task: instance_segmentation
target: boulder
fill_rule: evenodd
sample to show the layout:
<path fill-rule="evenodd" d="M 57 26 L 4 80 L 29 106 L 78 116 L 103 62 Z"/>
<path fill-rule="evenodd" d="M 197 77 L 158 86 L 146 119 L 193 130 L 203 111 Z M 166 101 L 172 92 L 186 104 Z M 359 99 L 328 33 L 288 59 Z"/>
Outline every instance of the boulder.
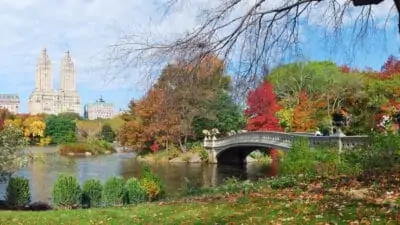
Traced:
<path fill-rule="evenodd" d="M 181 158 L 182 157 L 176 157 L 178 158 L 174 158 L 170 160 L 169 159 L 169 163 L 188 163 Z"/>
<path fill-rule="evenodd" d="M 192 155 L 189 161 L 189 163 L 201 163 L 202 162 L 201 158 L 197 153 L 196 155 Z"/>

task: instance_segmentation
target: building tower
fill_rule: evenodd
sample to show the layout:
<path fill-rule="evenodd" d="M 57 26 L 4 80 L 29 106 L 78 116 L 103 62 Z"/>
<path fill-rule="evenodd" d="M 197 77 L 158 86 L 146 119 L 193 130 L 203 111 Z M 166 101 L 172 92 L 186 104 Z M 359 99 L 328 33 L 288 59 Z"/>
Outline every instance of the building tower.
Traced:
<path fill-rule="evenodd" d="M 61 84 L 61 91 L 69 92 L 70 91 L 76 91 L 76 84 L 75 77 L 76 79 L 75 72 L 75 68 L 70 55 L 69 51 L 67 51 L 65 56 L 62 59 L 61 66 L 61 70 L 60 74 L 61 76 L 60 80 Z"/>
<path fill-rule="evenodd" d="M 41 55 L 37 64 L 36 73 L 36 89 L 39 90 L 52 90 L 53 88 L 52 81 L 52 77 L 51 62 L 49 57 L 48 57 L 46 48 L 45 47 L 42 51 Z"/>
<path fill-rule="evenodd" d="M 61 63 L 60 78 L 61 88 L 57 89 L 58 90 L 53 89 L 51 65 L 46 49 L 43 50 L 36 69 L 36 86 L 29 97 L 28 104 L 29 113 L 34 115 L 40 113 L 53 114 L 57 114 L 65 112 L 72 112 L 80 114 L 80 97 L 76 90 L 76 78 L 74 65 L 68 51 L 62 59 Z"/>

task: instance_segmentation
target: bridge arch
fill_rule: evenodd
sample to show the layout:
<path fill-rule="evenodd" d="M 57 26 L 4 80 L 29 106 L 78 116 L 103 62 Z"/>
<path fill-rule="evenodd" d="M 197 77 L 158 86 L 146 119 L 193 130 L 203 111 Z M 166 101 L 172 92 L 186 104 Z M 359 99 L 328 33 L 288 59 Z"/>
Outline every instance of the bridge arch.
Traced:
<path fill-rule="evenodd" d="M 204 147 L 209 150 L 210 160 L 211 163 L 231 164 L 241 164 L 246 163 L 245 159 L 251 152 L 257 149 L 279 149 L 287 151 L 290 150 L 293 140 L 297 137 L 304 137 L 308 139 L 311 147 L 315 147 L 321 145 L 337 145 L 339 152 L 345 149 L 351 149 L 358 145 L 368 143 L 368 136 L 344 136 L 340 135 L 336 136 L 320 137 L 312 136 L 309 134 L 298 134 L 279 132 L 246 132 L 218 139 L 215 136 L 211 137 L 206 137 L 204 141 Z"/>

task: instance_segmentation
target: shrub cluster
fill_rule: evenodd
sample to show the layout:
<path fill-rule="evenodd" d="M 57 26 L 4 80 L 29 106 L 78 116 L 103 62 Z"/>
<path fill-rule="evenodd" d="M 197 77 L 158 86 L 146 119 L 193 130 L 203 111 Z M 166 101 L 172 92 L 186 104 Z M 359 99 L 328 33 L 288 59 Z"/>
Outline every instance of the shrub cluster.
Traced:
<path fill-rule="evenodd" d="M 117 206 L 132 204 L 136 204 L 147 200 L 150 201 L 158 200 L 165 196 L 165 190 L 163 182 L 153 173 L 148 165 L 145 165 L 141 179 L 131 178 L 125 182 L 122 177 L 112 177 L 105 181 L 104 185 L 97 179 L 86 180 L 83 184 L 81 189 L 78 181 L 75 177 L 67 175 L 60 175 L 54 185 L 52 195 L 54 205 L 59 208 L 71 208 L 82 207 L 86 208 Z M 22 194 L 20 199 L 24 199 Z"/>
<path fill-rule="evenodd" d="M 342 155 L 340 155 L 337 149 L 327 146 L 322 148 L 316 149 L 310 149 L 309 142 L 307 138 L 299 138 L 294 141 L 291 150 L 280 159 L 279 168 L 280 175 L 288 176 L 294 175 L 317 176 L 324 176 L 335 175 L 343 173 L 359 173 L 359 168 L 351 164 L 344 160 Z"/>

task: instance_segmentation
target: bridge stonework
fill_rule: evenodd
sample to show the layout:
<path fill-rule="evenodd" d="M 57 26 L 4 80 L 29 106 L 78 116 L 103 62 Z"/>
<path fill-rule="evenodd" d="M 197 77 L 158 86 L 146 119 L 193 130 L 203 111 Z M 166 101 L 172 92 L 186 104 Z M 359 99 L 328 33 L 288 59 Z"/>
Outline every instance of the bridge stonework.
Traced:
<path fill-rule="evenodd" d="M 244 132 L 218 139 L 214 136 L 206 136 L 203 144 L 205 149 L 208 150 L 210 163 L 234 164 L 242 164 L 246 163 L 246 157 L 253 151 L 257 149 L 264 148 L 272 149 L 273 148 L 280 149 L 286 151 L 290 150 L 293 140 L 298 137 L 304 137 L 308 138 L 310 144 L 310 148 L 314 148 L 318 146 L 337 146 L 339 152 L 359 146 L 368 142 L 368 136 L 345 136 L 341 133 L 335 136 L 312 136 L 311 134 L 303 133 L 266 132 Z"/>

